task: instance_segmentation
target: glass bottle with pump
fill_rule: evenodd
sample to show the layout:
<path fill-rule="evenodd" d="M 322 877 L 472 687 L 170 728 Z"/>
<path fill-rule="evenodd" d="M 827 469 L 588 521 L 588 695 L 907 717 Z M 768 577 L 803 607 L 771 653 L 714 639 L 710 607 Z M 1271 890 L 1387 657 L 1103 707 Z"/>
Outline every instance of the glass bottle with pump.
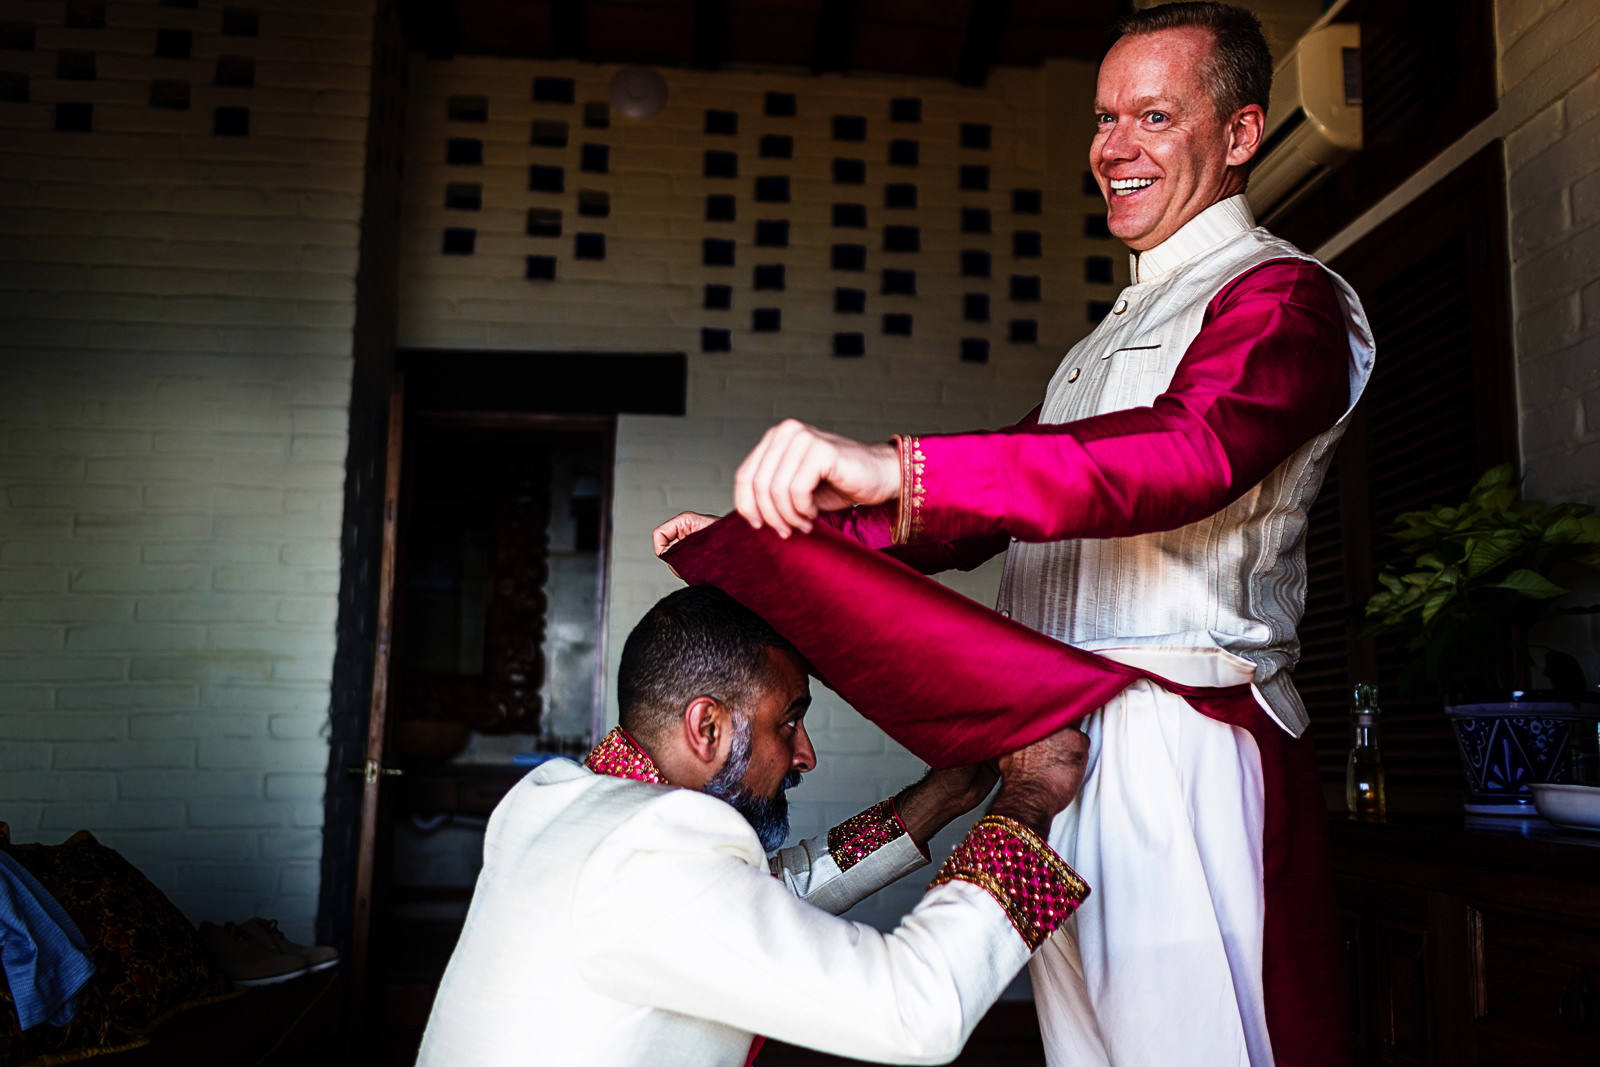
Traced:
<path fill-rule="evenodd" d="M 1357 821 L 1382 822 L 1386 816 L 1384 772 L 1379 745 L 1377 722 L 1379 713 L 1376 684 L 1358 683 L 1354 686 L 1352 703 L 1353 741 L 1347 762 L 1346 797 L 1348 810 Z"/>

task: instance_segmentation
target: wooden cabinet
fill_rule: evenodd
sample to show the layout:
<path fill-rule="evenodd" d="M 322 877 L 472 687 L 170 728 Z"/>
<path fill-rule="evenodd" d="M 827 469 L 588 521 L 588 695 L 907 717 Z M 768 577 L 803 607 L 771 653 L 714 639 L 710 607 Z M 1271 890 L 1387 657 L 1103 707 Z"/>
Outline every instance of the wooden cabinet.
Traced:
<path fill-rule="evenodd" d="M 1600 837 L 1514 820 L 1478 820 L 1467 826 L 1459 816 L 1396 816 L 1386 825 L 1354 824 L 1339 818 L 1332 828 L 1341 925 L 1350 968 L 1351 1025 L 1357 1064 L 1391 1067 L 1560 1067 L 1600 1063 Z"/>

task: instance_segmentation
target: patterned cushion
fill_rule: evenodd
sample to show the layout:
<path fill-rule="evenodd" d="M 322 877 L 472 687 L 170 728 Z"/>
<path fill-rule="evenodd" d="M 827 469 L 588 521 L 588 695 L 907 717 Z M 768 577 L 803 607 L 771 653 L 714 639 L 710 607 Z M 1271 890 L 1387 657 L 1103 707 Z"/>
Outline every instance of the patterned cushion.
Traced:
<path fill-rule="evenodd" d="M 62 1029 L 43 1024 L 21 1033 L 8 988 L 0 981 L 0 1067 L 43 1067 L 147 1043 L 144 1034 L 167 1017 L 185 1009 L 231 996 L 237 992 L 199 939 L 195 928 L 161 891 L 115 851 L 100 845 L 90 833 L 81 830 L 59 846 L 10 843 L 8 827 L 0 822 L 0 846 L 29 871 L 59 903 L 82 931 L 98 971 L 81 994 L 79 1014 Z"/>

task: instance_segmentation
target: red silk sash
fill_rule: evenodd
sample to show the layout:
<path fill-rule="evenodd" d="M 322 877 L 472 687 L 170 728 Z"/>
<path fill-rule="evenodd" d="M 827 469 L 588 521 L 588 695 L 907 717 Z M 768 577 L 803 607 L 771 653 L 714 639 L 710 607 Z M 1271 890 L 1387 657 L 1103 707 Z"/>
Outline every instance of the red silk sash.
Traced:
<path fill-rule="evenodd" d="M 671 547 L 662 558 L 689 584 L 713 584 L 767 620 L 807 659 L 820 680 L 912 753 L 935 768 L 977 763 L 1021 748 L 1089 715 L 1139 678 L 1148 678 L 1215 718 L 1257 707 L 1248 685 L 1208 688 L 1180 685 L 1051 639 L 935 582 L 902 563 L 824 527 L 783 540 L 767 528 L 756 530 L 734 513 Z"/>

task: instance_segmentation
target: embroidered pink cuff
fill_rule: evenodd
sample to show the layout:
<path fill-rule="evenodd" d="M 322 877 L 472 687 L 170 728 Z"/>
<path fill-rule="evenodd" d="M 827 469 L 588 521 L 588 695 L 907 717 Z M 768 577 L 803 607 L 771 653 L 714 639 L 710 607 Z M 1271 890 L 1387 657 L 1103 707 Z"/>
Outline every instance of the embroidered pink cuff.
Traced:
<path fill-rule="evenodd" d="M 829 852 L 841 872 L 848 870 L 876 851 L 908 832 L 891 798 L 863 811 L 832 828 L 828 834 Z M 927 851 L 919 845 L 925 856 Z"/>
<path fill-rule="evenodd" d="M 662 785 L 668 784 L 651 758 L 623 728 L 619 726 L 613 728 L 590 753 L 585 760 L 585 765 L 597 774 Z"/>
<path fill-rule="evenodd" d="M 905 545 L 919 541 L 923 532 L 923 511 L 926 500 L 923 477 L 926 458 L 920 446 L 920 439 L 914 436 L 896 435 L 893 440 L 899 454 L 901 481 L 898 514 L 895 527 L 893 545 Z"/>
<path fill-rule="evenodd" d="M 1091 888 L 1035 833 L 1017 821 L 1004 816 L 987 815 L 974 826 L 930 884 L 930 888 L 955 880 L 967 881 L 989 893 L 1002 908 L 1031 951 L 1036 950 L 1067 919 L 1088 896 Z"/>

